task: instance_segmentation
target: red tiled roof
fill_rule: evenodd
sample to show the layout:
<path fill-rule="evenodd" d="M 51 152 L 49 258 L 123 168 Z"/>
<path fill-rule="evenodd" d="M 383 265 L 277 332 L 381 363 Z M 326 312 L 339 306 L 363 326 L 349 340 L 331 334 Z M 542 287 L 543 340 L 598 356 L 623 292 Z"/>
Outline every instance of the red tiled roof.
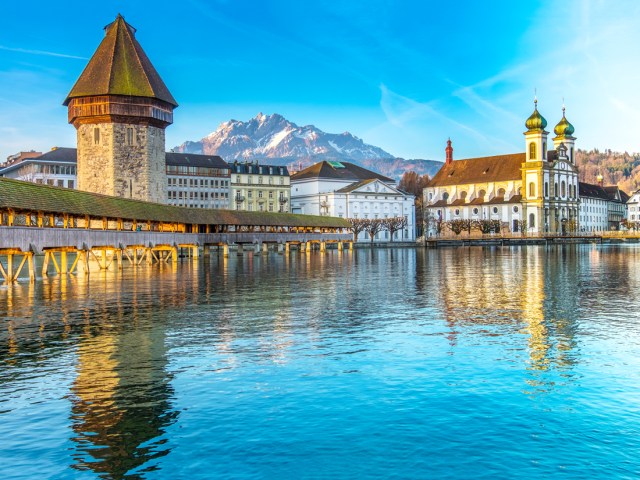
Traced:
<path fill-rule="evenodd" d="M 460 160 L 454 160 L 450 165 L 444 164 L 443 166 L 427 185 L 429 187 L 470 184 L 492 182 L 518 180 L 522 178 L 521 168 L 525 160 L 525 153 L 519 153 L 515 154 L 503 155 L 488 157 L 483 157 Z"/>

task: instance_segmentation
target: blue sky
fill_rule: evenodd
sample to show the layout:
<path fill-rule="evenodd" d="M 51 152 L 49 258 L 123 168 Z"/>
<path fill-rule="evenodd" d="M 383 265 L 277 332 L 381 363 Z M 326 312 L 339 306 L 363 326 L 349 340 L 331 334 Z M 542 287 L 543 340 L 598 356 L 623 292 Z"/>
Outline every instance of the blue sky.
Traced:
<path fill-rule="evenodd" d="M 575 125 L 578 147 L 639 151 L 638 117 L 640 105 L 640 2 L 632 1 L 457 1 L 242 1 L 103 1 L 91 5 L 77 1 L 36 1 L 3 3 L 3 21 L 0 30 L 0 161 L 16 151 L 32 149 L 45 151 L 54 146 L 75 146 L 75 129 L 67 124 L 66 109 L 60 105 L 103 37 L 102 27 L 113 20 L 119 11 L 138 31 L 136 36 L 180 105 L 167 132 L 167 150 L 185 140 L 198 140 L 228 119 L 248 120 L 259 112 L 281 114 L 299 125 L 312 124 L 332 134 L 347 131 L 400 157 L 443 159 L 446 139 L 451 136 L 457 158 L 523 151 L 524 121 L 531 112 L 534 88 L 538 95 L 540 112 L 548 119 L 550 131 L 560 118 L 563 97 L 569 119 Z"/>

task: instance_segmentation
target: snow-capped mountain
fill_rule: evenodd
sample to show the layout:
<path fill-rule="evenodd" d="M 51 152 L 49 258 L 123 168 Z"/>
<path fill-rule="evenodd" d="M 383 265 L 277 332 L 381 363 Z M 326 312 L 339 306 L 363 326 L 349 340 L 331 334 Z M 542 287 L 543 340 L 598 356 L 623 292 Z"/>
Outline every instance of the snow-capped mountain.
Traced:
<path fill-rule="evenodd" d="M 394 158 L 391 154 L 377 147 L 366 144 L 360 139 L 347 132 L 340 134 L 326 133 L 312 125 L 298 126 L 278 114 L 265 115 L 261 113 L 247 122 L 232 120 L 223 123 L 213 132 L 199 141 L 188 141 L 174 150 L 179 152 L 218 155 L 227 161 L 265 159 L 294 160 L 313 159 L 354 161 L 377 158 Z"/>

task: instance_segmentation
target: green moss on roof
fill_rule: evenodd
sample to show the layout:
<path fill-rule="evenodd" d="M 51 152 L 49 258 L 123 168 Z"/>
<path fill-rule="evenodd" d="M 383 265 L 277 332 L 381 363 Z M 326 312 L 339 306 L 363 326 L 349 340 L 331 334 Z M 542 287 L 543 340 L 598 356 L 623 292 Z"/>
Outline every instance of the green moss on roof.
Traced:
<path fill-rule="evenodd" d="M 247 212 L 228 210 L 215 210 L 180 207 L 115 197 L 3 178 L 0 178 L 0 209 L 12 209 L 16 211 L 28 211 L 83 216 L 88 215 L 92 217 L 129 220 L 208 225 L 286 226 L 291 227 L 323 227 L 350 228 L 350 224 L 342 218 L 267 212 Z"/>
<path fill-rule="evenodd" d="M 154 98 L 164 101 L 176 107 L 177 103 L 153 66 L 135 37 L 135 30 L 132 26 L 125 22 L 123 17 L 118 15 L 115 21 L 105 27 L 106 35 L 87 65 L 63 104 L 67 105 L 72 98 L 100 95 L 121 95 Z"/>

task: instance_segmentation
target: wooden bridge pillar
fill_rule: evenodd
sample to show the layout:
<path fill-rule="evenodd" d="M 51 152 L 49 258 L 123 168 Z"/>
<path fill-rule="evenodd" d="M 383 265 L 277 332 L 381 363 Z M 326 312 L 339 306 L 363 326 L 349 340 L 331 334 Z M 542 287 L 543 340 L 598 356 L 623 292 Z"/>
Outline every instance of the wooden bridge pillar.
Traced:
<path fill-rule="evenodd" d="M 208 259 L 210 256 L 210 246 L 205 244 L 204 246 L 203 244 L 203 255 L 205 259 Z"/>
<path fill-rule="evenodd" d="M 7 256 L 7 269 L 4 268 L 0 261 L 0 272 L 4 279 L 5 283 L 11 283 L 17 280 L 26 262 L 28 264 L 29 276 L 30 282 L 35 282 L 35 268 L 33 254 L 32 252 L 23 252 L 18 248 L 13 249 L 0 249 L 0 256 Z M 17 269 L 14 269 L 14 255 L 21 255 L 22 259 Z"/>
<path fill-rule="evenodd" d="M 269 250 L 269 245 L 266 243 L 262 243 L 262 254 L 267 254 L 269 253 L 268 248 Z"/>
<path fill-rule="evenodd" d="M 343 250 L 343 242 L 337 242 L 337 247 L 338 251 L 342 252 Z"/>
<path fill-rule="evenodd" d="M 243 244 L 237 244 L 237 255 L 239 256 L 243 256 L 244 252 Z"/>
<path fill-rule="evenodd" d="M 277 253 L 282 256 L 284 248 L 284 244 L 280 243 L 278 243 L 276 247 L 277 249 Z"/>
<path fill-rule="evenodd" d="M 300 245 L 300 252 L 305 252 L 307 248 L 307 242 L 301 242 Z"/>
<path fill-rule="evenodd" d="M 320 243 L 320 252 L 326 252 L 326 242 L 322 241 Z"/>
<path fill-rule="evenodd" d="M 227 244 L 223 244 L 225 245 L 222 245 L 223 258 L 225 258 L 229 257 L 229 245 Z M 219 246 L 218 248 L 220 248 Z"/>
<path fill-rule="evenodd" d="M 290 246 L 289 242 L 285 242 L 284 245 L 284 250 L 286 255 L 289 255 L 290 251 Z"/>

